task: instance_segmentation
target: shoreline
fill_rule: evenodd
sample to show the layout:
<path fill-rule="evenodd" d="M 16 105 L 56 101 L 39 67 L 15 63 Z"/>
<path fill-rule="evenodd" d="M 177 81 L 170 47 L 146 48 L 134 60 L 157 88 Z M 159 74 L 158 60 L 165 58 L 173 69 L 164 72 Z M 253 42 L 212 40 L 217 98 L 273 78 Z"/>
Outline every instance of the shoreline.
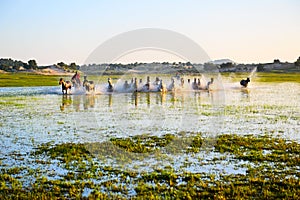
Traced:
<path fill-rule="evenodd" d="M 21 72 L 16 73 L 0 73 L 0 87 L 20 87 L 43 86 L 59 86 L 58 84 L 60 77 L 70 80 L 74 73 L 59 73 L 55 74 L 43 73 Z M 300 83 L 300 72 L 255 72 L 255 74 L 252 78 L 256 82 L 272 82 L 276 83 L 283 82 L 291 82 Z M 222 72 L 220 76 L 230 79 L 234 82 L 238 82 L 242 79 L 251 76 L 249 72 L 235 72 L 237 73 L 229 72 Z M 108 77 L 110 77 L 114 80 L 124 77 L 130 77 L 130 74 L 120 75 L 113 74 L 105 75 L 96 75 L 88 75 L 88 79 L 94 81 L 106 83 Z M 165 77 L 171 76 L 175 74 L 164 74 L 148 74 L 152 77 L 156 76 Z M 185 77 L 198 77 L 203 74 L 199 73 L 197 74 L 184 74 Z M 145 76 L 146 74 L 132 74 L 132 76 L 141 77 Z M 213 75 L 214 77 L 215 73 L 206 73 Z M 83 74 L 84 73 L 80 72 L 82 76 L 83 79 Z"/>

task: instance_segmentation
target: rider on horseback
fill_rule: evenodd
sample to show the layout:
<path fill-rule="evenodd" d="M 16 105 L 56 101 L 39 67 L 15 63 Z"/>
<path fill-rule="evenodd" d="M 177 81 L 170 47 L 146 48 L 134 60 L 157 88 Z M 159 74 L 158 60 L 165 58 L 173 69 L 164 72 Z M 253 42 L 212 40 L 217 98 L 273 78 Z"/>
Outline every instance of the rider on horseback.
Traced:
<path fill-rule="evenodd" d="M 71 80 L 73 84 L 73 86 L 77 87 L 76 86 L 78 87 L 79 86 L 81 85 L 80 77 L 80 73 L 79 75 L 78 71 L 76 71 Z"/>

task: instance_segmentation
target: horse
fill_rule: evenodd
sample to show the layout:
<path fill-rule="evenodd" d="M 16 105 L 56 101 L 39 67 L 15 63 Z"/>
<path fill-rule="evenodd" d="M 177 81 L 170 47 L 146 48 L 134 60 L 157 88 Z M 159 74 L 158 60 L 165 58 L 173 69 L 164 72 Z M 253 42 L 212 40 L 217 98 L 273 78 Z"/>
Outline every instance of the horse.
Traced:
<path fill-rule="evenodd" d="M 154 85 L 158 86 L 160 82 L 159 76 L 158 78 L 157 76 L 154 82 Z"/>
<path fill-rule="evenodd" d="M 163 93 L 167 92 L 167 90 L 166 85 L 162 82 L 164 81 L 160 80 L 160 83 L 158 87 L 158 91 L 162 92 Z"/>
<path fill-rule="evenodd" d="M 132 87 L 134 92 L 138 92 L 138 85 L 137 78 L 134 78 L 134 82 L 132 78 L 132 82 L 131 87 Z"/>
<path fill-rule="evenodd" d="M 125 91 L 129 89 L 130 87 L 130 85 L 129 85 L 127 80 L 126 80 L 123 86 L 123 88 Z"/>
<path fill-rule="evenodd" d="M 150 78 L 151 77 L 147 76 L 147 82 L 143 87 L 144 92 L 145 91 L 149 91 L 150 89 Z"/>
<path fill-rule="evenodd" d="M 197 85 L 197 80 L 198 79 L 194 78 L 194 82 L 192 84 L 192 89 L 195 90 L 199 90 L 198 83 Z"/>
<path fill-rule="evenodd" d="M 184 87 L 184 78 L 181 78 L 180 83 L 181 87 Z"/>
<path fill-rule="evenodd" d="M 73 85 L 73 87 L 78 88 L 81 86 L 80 76 L 78 72 L 76 70 L 76 72 L 71 79 L 71 81 Z"/>
<path fill-rule="evenodd" d="M 174 91 L 175 89 L 175 80 L 173 76 L 171 79 L 171 84 L 169 86 L 168 90 L 170 91 Z"/>
<path fill-rule="evenodd" d="M 111 78 L 108 78 L 108 85 L 107 92 L 113 92 L 114 89 L 112 83 Z"/>
<path fill-rule="evenodd" d="M 83 86 L 87 92 L 94 91 L 95 91 L 95 85 L 93 81 L 87 81 L 87 80 L 83 82 Z"/>
<path fill-rule="evenodd" d="M 81 84 L 79 79 L 73 78 L 75 79 L 71 79 L 71 81 L 73 85 L 73 87 L 78 88 L 79 88 Z"/>
<path fill-rule="evenodd" d="M 64 79 L 62 78 L 60 78 L 59 85 L 62 85 L 62 93 L 65 94 L 69 93 L 68 92 L 68 90 L 71 90 L 72 85 L 70 81 L 64 81 Z M 64 92 L 65 90 L 65 93 Z"/>
<path fill-rule="evenodd" d="M 93 81 L 89 81 L 87 80 L 87 76 L 84 76 L 83 86 L 87 92 L 94 91 L 95 91 L 95 86 Z"/>
<path fill-rule="evenodd" d="M 211 78 L 211 81 L 208 82 L 206 88 L 206 90 L 209 90 L 210 89 L 210 85 L 212 85 L 214 81 L 214 78 Z"/>
<path fill-rule="evenodd" d="M 240 85 L 245 86 L 243 87 L 247 87 L 247 86 L 250 81 L 250 79 L 249 76 L 246 80 L 242 80 L 240 81 Z"/>

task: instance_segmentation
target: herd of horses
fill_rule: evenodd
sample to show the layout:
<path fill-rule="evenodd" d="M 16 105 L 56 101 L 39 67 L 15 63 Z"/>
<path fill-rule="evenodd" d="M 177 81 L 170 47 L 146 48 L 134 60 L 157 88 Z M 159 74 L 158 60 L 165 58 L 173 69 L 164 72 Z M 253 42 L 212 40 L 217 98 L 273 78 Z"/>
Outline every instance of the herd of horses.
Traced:
<path fill-rule="evenodd" d="M 173 77 L 171 79 L 171 84 L 167 87 L 163 80 L 156 77 L 154 83 L 150 83 L 150 78 L 148 75 L 147 80 L 147 82 L 142 87 L 140 86 L 142 83 L 142 79 L 138 82 L 137 78 L 133 78 L 132 77 L 130 85 L 127 80 L 123 85 L 123 91 L 132 92 L 151 92 L 149 91 L 162 92 L 174 91 L 176 90 L 175 83 L 175 78 L 176 78 L 180 80 L 180 84 L 183 88 L 184 83 L 184 79 L 179 77 Z M 95 91 L 95 85 L 93 81 L 89 81 L 87 80 L 87 76 L 84 76 L 84 80 L 82 84 L 79 77 L 76 72 L 76 74 L 72 77 L 71 81 L 66 81 L 62 78 L 60 78 L 59 85 L 62 85 L 62 93 L 67 95 L 70 91 L 72 87 L 78 88 L 82 87 L 84 88 L 86 92 L 90 93 Z M 194 78 L 194 82 L 191 85 L 193 90 L 209 90 L 211 85 L 213 84 L 214 80 L 212 77 L 211 80 L 207 82 L 205 86 L 202 85 L 199 78 L 197 83 L 197 78 Z M 113 92 L 115 91 L 114 87 L 112 83 L 112 79 L 108 77 L 108 86 L 106 87 L 106 91 L 109 92 Z M 250 78 L 245 79 L 247 80 L 241 80 L 239 84 L 245 88 L 247 87 L 249 82 L 250 82 Z M 188 79 L 188 83 L 190 84 L 190 79 Z"/>
<path fill-rule="evenodd" d="M 95 91 L 95 85 L 93 81 L 89 81 L 87 80 L 87 76 L 84 76 L 84 80 L 81 86 L 81 83 L 81 82 L 79 78 L 75 77 L 72 78 L 71 81 L 66 81 L 62 78 L 60 78 L 59 85 L 62 85 L 62 93 L 64 94 L 68 94 L 68 90 L 69 92 L 73 86 L 74 87 L 77 89 L 81 87 L 82 86 L 87 92 L 90 92 Z"/>

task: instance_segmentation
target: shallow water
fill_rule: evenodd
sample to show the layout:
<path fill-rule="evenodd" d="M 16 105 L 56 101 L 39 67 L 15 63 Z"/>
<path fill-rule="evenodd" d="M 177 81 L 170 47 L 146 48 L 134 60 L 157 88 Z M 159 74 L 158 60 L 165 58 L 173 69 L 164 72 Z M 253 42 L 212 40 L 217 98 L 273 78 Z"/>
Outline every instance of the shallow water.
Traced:
<path fill-rule="evenodd" d="M 0 134 L 0 152 L 1 168 L 8 168 L 16 166 L 24 166 L 36 169 L 43 169 L 41 173 L 48 176 L 51 171 L 53 179 L 68 172 L 58 166 L 58 160 L 46 165 L 36 163 L 29 155 L 38 146 L 45 143 L 58 144 L 70 142 L 87 144 L 91 143 L 109 141 L 111 137 L 125 138 L 137 135 L 152 135 L 161 136 L 167 134 L 178 135 L 181 131 L 191 135 L 201 132 L 206 138 L 210 138 L 210 146 L 215 137 L 221 134 L 268 134 L 282 137 L 289 140 L 300 142 L 300 83 L 253 83 L 246 89 L 242 88 L 237 84 L 224 80 L 221 89 L 210 91 L 184 91 L 172 93 L 119 93 L 95 95 L 84 95 L 79 92 L 74 95 L 61 95 L 60 87 L 33 87 L 11 88 L 0 88 L 0 107 L 1 111 Z M 217 162 L 212 162 L 213 158 L 220 157 L 218 153 L 203 149 L 203 151 L 191 154 L 183 153 L 174 154 L 162 151 L 157 154 L 153 154 L 128 162 L 120 162 L 110 158 L 100 160 L 100 165 L 112 165 L 126 170 L 149 171 L 170 166 L 177 171 L 202 172 L 234 174 L 245 174 L 245 168 L 240 167 L 233 162 L 228 162 L 231 158 L 224 159 Z"/>

